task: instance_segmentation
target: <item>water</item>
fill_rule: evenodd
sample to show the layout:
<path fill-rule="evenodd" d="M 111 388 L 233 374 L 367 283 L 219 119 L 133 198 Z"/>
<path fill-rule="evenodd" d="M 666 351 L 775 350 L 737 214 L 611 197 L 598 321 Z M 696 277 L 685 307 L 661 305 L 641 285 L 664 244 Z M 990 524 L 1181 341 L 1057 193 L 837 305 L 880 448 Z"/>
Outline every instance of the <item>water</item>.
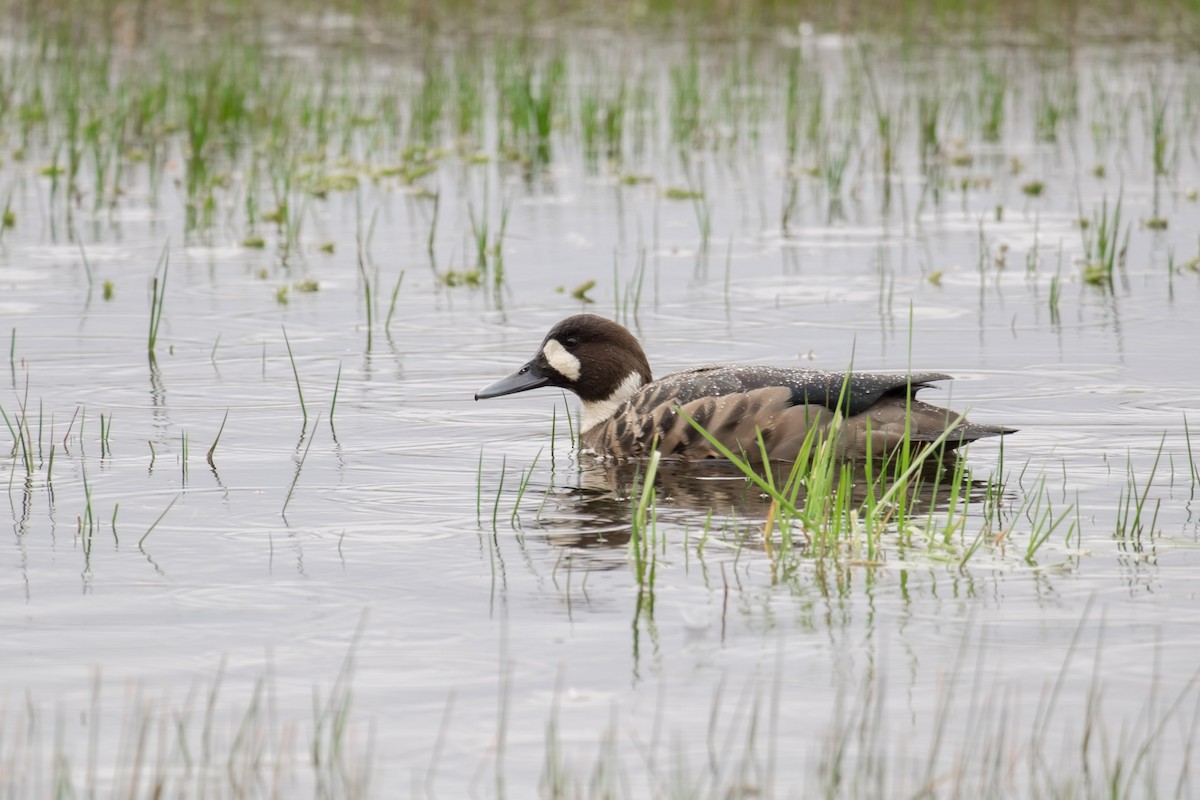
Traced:
<path fill-rule="evenodd" d="M 3 781 L 30 795 L 48 790 L 52 753 L 65 752 L 75 786 L 130 782 L 132 720 L 144 720 L 172 775 L 185 774 L 175 735 L 211 739 L 213 774 L 254 749 L 236 735 L 247 718 L 298 788 L 314 792 L 306 758 L 315 708 L 350 682 L 346 762 L 370 772 L 369 794 L 529 794 L 558 758 L 570 786 L 611 785 L 628 794 L 772 785 L 788 796 L 824 785 L 840 741 L 851 764 L 843 793 L 985 781 L 979 755 L 1002 750 L 1021 767 L 993 783 L 1021 792 L 1071 781 L 1090 794 L 1104 779 L 1074 775 L 1091 723 L 1109 738 L 1088 763 L 1107 766 L 1152 740 L 1151 757 L 1127 789 L 1174 791 L 1195 722 L 1196 479 L 1184 423 L 1200 419 L 1194 317 L 1198 163 L 1185 138 L 1197 93 L 1190 56 L 1153 56 L 1140 44 L 1087 48 L 1039 78 L 1036 48 L 1019 46 L 1002 62 L 1011 88 L 1001 141 L 981 142 L 964 111 L 949 118 L 938 169 L 921 172 L 913 116 L 939 62 L 975 63 L 951 48 L 872 56 L 881 101 L 906 110 L 892 177 L 885 182 L 854 38 L 779 38 L 745 62 L 761 70 L 762 111 L 715 112 L 708 131 L 746 125 L 736 143 L 677 151 L 665 109 L 624 140 L 625 163 L 589 169 L 575 128 L 557 131 L 544 167 L 447 157 L 417 184 L 438 195 L 433 264 L 426 249 L 433 202 L 387 178 L 302 201 L 302 229 L 285 260 L 275 227 L 260 223 L 266 249 L 243 248 L 246 160 L 230 160 L 214 226 L 188 231 L 183 146 L 173 139 L 160 182 L 134 162 L 115 206 L 91 210 L 86 169 L 82 202 L 70 202 L 39 170 L 54 157 L 57 128 L 17 150 L 13 117 L 0 120 L 0 190 L 16 216 L 0 247 L 0 313 L 13 346 L 2 405 L 12 426 L 25 419 L 37 466 L 28 478 L 18 447 L 0 468 L 10 511 L 0 570 L 5 685 L 0 714 L 10 735 Z M 984 523 L 978 508 L 950 547 L 887 537 L 882 563 L 804 561 L 798 574 L 778 581 L 759 542 L 763 501 L 732 473 L 666 469 L 658 493 L 659 552 L 652 596 L 639 592 L 628 555 L 631 477 L 577 462 L 569 445 L 563 397 L 549 390 L 475 404 L 473 392 L 527 361 L 552 323 L 582 309 L 620 318 L 642 338 L 656 374 L 708 362 L 947 371 L 956 381 L 923 397 L 1021 431 L 1003 443 L 1009 510 L 1039 495 L 1065 520 L 1030 563 L 1024 555 L 1034 521 L 1020 517 L 961 568 L 961 554 Z M 780 121 L 782 77 L 766 69 L 799 48 L 826 93 L 830 141 L 849 140 L 853 157 L 839 205 L 816 176 L 821 144 L 789 161 Z M 1112 291 L 1084 283 L 1079 217 L 1120 196 L 1131 234 Z M 444 273 L 475 268 L 472 218 L 503 230 L 503 285 L 448 286 Z M 1141 102 L 1152 97 L 1147 74 L 1163 92 L 1176 148 L 1171 175 L 1154 178 Z M 1039 142 L 1033 99 L 1048 79 L 1073 81 L 1079 113 Z M 655 107 L 667 108 L 683 44 L 637 61 Z M 165 243 L 170 258 L 156 358 L 148 359 L 149 283 Z M 579 99 L 596 45 L 583 42 L 568 60 L 565 96 Z M 1130 493 L 1147 499 L 1142 536 L 1114 536 Z M 1000 442 L 974 444 L 969 463 L 979 480 L 1000 467 Z M 663 198 L 666 186 L 702 186 L 707 206 Z M 359 145 L 355 157 L 393 164 L 399 145 Z M 1133 109 L 1105 140 L 1094 123 L 1113 106 Z M 714 75 L 741 56 L 717 45 L 701 62 Z M 308 70 L 302 34 L 275 68 Z M 404 54 L 372 55 L 388 75 L 411 68 Z M 479 148 L 495 156 L 500 128 L 487 122 Z M 965 103 L 969 77 L 945 90 L 945 103 Z M 1040 198 L 1021 192 L 1034 177 L 1048 187 Z M 262 678 L 264 711 L 247 714 Z M 590 305 L 570 292 L 591 279 Z M 213 684 L 215 719 L 203 722 Z"/>

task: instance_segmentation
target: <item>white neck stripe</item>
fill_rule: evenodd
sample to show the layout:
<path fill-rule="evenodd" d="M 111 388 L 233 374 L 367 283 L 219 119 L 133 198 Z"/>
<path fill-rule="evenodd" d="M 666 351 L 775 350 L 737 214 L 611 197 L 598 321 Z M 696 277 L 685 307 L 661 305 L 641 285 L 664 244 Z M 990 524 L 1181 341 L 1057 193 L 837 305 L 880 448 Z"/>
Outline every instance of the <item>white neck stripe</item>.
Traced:
<path fill-rule="evenodd" d="M 642 386 L 642 376 L 637 372 L 630 372 L 619 386 L 604 400 L 587 402 L 583 402 L 583 412 L 581 424 L 581 432 L 585 432 L 611 418 L 621 404 L 633 396 Z"/>

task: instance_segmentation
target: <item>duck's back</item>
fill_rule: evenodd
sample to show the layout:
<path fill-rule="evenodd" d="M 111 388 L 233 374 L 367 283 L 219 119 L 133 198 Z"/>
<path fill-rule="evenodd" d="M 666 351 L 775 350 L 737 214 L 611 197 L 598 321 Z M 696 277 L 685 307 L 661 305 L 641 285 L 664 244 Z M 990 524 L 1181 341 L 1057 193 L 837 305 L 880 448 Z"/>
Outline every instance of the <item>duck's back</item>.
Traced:
<path fill-rule="evenodd" d="M 694 459 L 718 457 L 720 453 L 675 410 L 679 408 L 734 452 L 742 451 L 755 460 L 761 457 L 757 437 L 760 430 L 769 459 L 777 460 L 795 459 L 811 426 L 828 425 L 839 408 L 847 418 L 841 445 L 848 455 L 883 454 L 907 438 L 911 441 L 933 441 L 955 422 L 958 415 L 910 398 L 910 393 L 951 376 L 931 372 L 900 374 L 829 371 L 758 366 L 727 365 L 702 367 L 677 372 L 649 384 L 615 410 L 613 416 L 582 434 L 583 444 L 600 455 L 622 458 L 648 456 L 657 434 L 657 448 L 667 457 Z M 961 422 L 955 429 L 951 446 L 1007 430 Z"/>

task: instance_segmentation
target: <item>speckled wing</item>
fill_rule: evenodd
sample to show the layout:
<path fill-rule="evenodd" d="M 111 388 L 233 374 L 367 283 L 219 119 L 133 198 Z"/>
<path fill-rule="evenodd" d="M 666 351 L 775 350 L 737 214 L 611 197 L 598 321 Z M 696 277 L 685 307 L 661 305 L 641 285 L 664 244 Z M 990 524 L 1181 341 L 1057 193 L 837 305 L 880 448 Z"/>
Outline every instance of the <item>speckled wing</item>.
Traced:
<path fill-rule="evenodd" d="M 755 390 L 782 387 L 790 391 L 790 406 L 822 406 L 832 411 L 840 407 L 846 417 L 864 412 L 887 394 L 903 393 L 910 384 L 913 391 L 928 386 L 931 382 L 952 379 L 949 375 L 932 372 L 897 374 L 866 372 L 837 372 L 820 370 L 756 366 L 719 365 L 700 367 L 674 373 L 650 384 L 631 400 L 645 414 L 664 403 L 681 406 L 699 399 L 751 392 Z"/>

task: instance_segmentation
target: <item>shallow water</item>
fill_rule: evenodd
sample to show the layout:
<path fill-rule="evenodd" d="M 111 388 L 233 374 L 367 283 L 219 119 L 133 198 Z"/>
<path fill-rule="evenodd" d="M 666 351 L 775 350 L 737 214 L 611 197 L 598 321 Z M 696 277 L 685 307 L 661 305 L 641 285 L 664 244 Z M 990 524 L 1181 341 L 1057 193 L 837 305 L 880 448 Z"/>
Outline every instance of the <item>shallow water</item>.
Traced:
<path fill-rule="evenodd" d="M 37 466 L 28 477 L 18 443 L 0 468 L 11 510 L 0 562 L 0 621 L 6 670 L 0 717 L 9 732 L 22 729 L 26 695 L 40 722 L 8 749 L 48 776 L 51 753 L 64 748 L 82 785 L 90 730 L 102 729 L 97 782 L 128 781 L 122 719 L 202 718 L 207 689 L 221 675 L 216 752 L 239 751 L 235 736 L 260 675 L 268 674 L 271 718 L 299 728 L 292 759 L 301 773 L 315 689 L 325 699 L 350 656 L 350 750 L 370 767 L 371 793 L 529 794 L 557 757 L 573 786 L 612 785 L 632 797 L 682 786 L 776 786 L 789 795 L 816 787 L 841 733 L 864 786 L 910 787 L 974 780 L 957 767 L 1002 740 L 1036 762 L 1030 731 L 1039 730 L 1047 764 L 997 782 L 1020 791 L 1051 775 L 1095 792 L 1103 780 L 1056 773 L 1055 756 L 1076 751 L 1093 712 L 1109 737 L 1103 765 L 1166 725 L 1136 788 L 1173 787 L 1193 748 L 1194 692 L 1197 615 L 1196 449 L 1184 432 L 1200 418 L 1196 258 L 1200 167 L 1189 141 L 1178 141 L 1172 174 L 1155 179 L 1140 111 L 1101 149 L 1088 127 L 1115 96 L 1131 108 L 1148 96 L 1145 75 L 1163 82 L 1176 135 L 1195 117 L 1193 65 L 1133 44 L 1077 49 L 1069 66 L 1038 74 L 1035 47 L 1016 47 L 1006 60 L 1012 107 L 998 144 L 946 135 L 944 165 L 922 174 L 911 121 L 900 141 L 887 205 L 868 113 L 836 133 L 857 143 L 840 208 L 788 153 L 769 103 L 756 138 L 679 158 L 661 124 L 622 168 L 589 170 L 575 136 L 555 135 L 552 160 L 528 180 L 519 166 L 446 157 L 421 184 L 439 195 L 433 258 L 425 251 L 432 202 L 386 181 L 306 201 L 299 249 L 285 261 L 269 225 L 265 250 L 238 246 L 246 232 L 233 212 L 208 231 L 186 230 L 181 154 L 153 193 L 149 173 L 135 164 L 113 209 L 63 204 L 39 169 L 53 158 L 54 142 L 0 143 L 0 187 L 17 219 L 0 241 L 0 310 L 13 347 L 2 405 L 12 426 L 25 419 Z M 475 404 L 472 392 L 527 361 L 552 323 L 581 309 L 618 317 L 641 337 L 657 374 L 707 361 L 946 371 L 957 380 L 922 397 L 1021 430 L 1003 443 L 1009 510 L 1040 492 L 1067 520 L 1029 562 L 1023 557 L 1033 522 L 1012 518 L 1008 538 L 958 565 L 983 516 L 947 551 L 890 538 L 882 564 L 805 562 L 797 575 L 778 581 L 760 544 L 762 501 L 732 474 L 667 470 L 659 489 L 660 546 L 652 597 L 640 592 L 631 567 L 629 484 L 572 455 L 561 396 L 546 391 Z M 1082 281 L 1080 218 L 1120 194 L 1130 231 L 1126 261 L 1110 291 Z M 798 46 L 831 99 L 849 92 L 854 39 L 774 40 L 753 63 L 763 68 Z M 473 268 L 472 215 L 499 223 L 506 202 L 502 287 L 448 286 L 440 273 Z M 1077 82 L 1079 113 L 1052 142 L 1036 141 L 1027 103 L 1048 75 Z M 886 102 L 909 103 L 914 76 L 955 54 L 934 49 L 926 57 L 881 54 L 873 75 Z M 148 360 L 149 285 L 165 241 L 170 261 L 156 358 Z M 1114 536 L 1131 482 L 1155 523 L 1134 539 Z M 689 174 L 704 190 L 713 229 L 705 243 L 693 202 L 664 199 Z M 663 106 L 678 48 L 639 62 Z M 968 455 L 976 479 L 1001 468 L 999 442 L 980 441 Z M 4 779 L 31 795 L 42 785 L 8 768 Z M 715 46 L 703 63 L 715 72 L 737 54 Z M 567 86 L 590 81 L 583 57 L 569 64 Z M 781 222 L 794 176 L 800 197 L 785 231 Z M 244 174 L 233 168 L 228 205 L 237 208 Z M 276 293 L 304 278 L 320 283 L 315 292 Z M 1027 197 L 1020 186 L 1036 176 L 1048 189 Z M 392 288 L 403 270 L 393 318 L 385 325 Z M 592 279 L 591 305 L 569 294 Z M 625 185 L 620 174 L 648 174 L 655 182 Z M 873 752 L 885 766 L 882 779 L 864 765 Z M 1049 305 L 1053 279 L 1062 287 L 1056 317 Z M 303 418 L 285 332 L 309 417 Z M 1154 231 L 1140 222 L 1161 215 L 1169 227 Z M 864 739 L 853 724 L 877 712 Z M 379 68 L 404 70 L 403 54 Z"/>

